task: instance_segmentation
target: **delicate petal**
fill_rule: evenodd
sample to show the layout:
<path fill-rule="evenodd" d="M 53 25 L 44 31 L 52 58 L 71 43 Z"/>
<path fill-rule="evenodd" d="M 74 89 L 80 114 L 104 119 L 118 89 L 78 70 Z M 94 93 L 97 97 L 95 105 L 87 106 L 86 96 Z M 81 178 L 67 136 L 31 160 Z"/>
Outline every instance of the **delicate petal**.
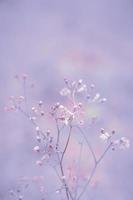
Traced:
<path fill-rule="evenodd" d="M 100 94 L 98 93 L 94 96 L 93 101 L 94 102 L 96 101 L 99 100 L 100 96 Z"/>
<path fill-rule="evenodd" d="M 68 88 L 64 88 L 60 91 L 60 95 L 63 96 L 68 96 L 71 92 Z"/>
<path fill-rule="evenodd" d="M 39 152 L 40 151 L 40 147 L 39 146 L 35 146 L 33 150 L 36 152 Z"/>
<path fill-rule="evenodd" d="M 82 84 L 84 85 L 80 85 L 82 86 L 78 88 L 77 92 L 80 92 L 78 93 L 82 92 L 87 91 L 87 87 L 86 84 Z"/>
<path fill-rule="evenodd" d="M 125 138 L 127 137 L 122 137 L 120 140 L 119 148 L 121 149 L 125 149 L 130 147 L 130 143 L 129 139 Z"/>
<path fill-rule="evenodd" d="M 101 133 L 100 138 L 102 140 L 106 142 L 110 137 L 109 133 L 107 132 L 103 133 Z"/>

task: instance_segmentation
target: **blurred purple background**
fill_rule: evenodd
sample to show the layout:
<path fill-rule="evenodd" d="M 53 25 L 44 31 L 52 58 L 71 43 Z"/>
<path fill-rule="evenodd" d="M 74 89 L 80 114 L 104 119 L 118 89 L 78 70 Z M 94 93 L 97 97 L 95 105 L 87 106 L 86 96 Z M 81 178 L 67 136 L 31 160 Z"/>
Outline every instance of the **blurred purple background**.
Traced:
<path fill-rule="evenodd" d="M 94 191 L 90 192 L 91 200 L 96 199 L 103 200 L 132 200 L 133 196 L 133 175 L 132 171 L 133 167 L 132 145 L 133 115 L 133 55 L 133 0 L 81 0 L 69 0 L 65 1 L 61 0 L 0 0 L 0 65 L 1 99 L 0 103 L 1 115 L 0 125 L 1 129 L 0 142 L 0 161 L 1 165 L 0 176 L 0 200 L 8 199 L 7 190 L 15 185 L 18 177 L 22 176 L 45 175 L 44 171 L 36 168 L 34 164 L 35 159 L 32 152 L 32 148 L 35 141 L 31 133 L 32 129 L 28 122 L 18 114 L 7 114 L 2 110 L 7 101 L 9 96 L 17 94 L 18 88 L 16 82 L 13 78 L 15 74 L 27 73 L 35 83 L 35 88 L 33 92 L 29 93 L 29 98 L 37 100 L 42 99 L 49 104 L 56 102 L 60 98 L 58 92 L 63 85 L 63 77 L 73 80 L 77 80 L 81 78 L 88 83 L 95 83 L 98 91 L 108 99 L 104 109 L 102 119 L 105 119 L 101 123 L 108 129 L 116 129 L 119 134 L 130 138 L 131 142 L 131 148 L 123 152 L 110 153 L 106 158 L 100 170 L 104 173 L 100 183 Z M 38 195 L 33 197 L 30 193 L 32 199 L 38 199 Z"/>

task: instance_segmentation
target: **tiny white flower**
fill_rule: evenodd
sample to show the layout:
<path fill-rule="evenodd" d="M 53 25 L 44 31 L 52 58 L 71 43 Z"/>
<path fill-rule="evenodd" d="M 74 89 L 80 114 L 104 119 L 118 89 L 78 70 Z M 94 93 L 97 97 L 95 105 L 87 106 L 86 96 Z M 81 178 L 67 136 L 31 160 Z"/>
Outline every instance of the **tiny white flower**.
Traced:
<path fill-rule="evenodd" d="M 36 108 L 34 107 L 30 108 L 33 110 L 31 111 L 35 111 Z"/>
<path fill-rule="evenodd" d="M 83 105 L 80 101 L 78 104 L 79 107 L 82 107 Z"/>
<path fill-rule="evenodd" d="M 41 138 L 38 134 L 36 137 L 36 138 L 38 142 L 41 142 Z"/>
<path fill-rule="evenodd" d="M 40 147 L 39 146 L 35 146 L 33 150 L 36 152 L 39 152 L 40 151 Z"/>
<path fill-rule="evenodd" d="M 40 105 L 38 106 L 42 106 L 43 102 L 43 101 L 40 100 L 38 104 Z"/>
<path fill-rule="evenodd" d="M 64 88 L 60 91 L 60 95 L 63 96 L 68 96 L 71 92 L 68 88 Z"/>
<path fill-rule="evenodd" d="M 43 162 L 41 160 L 37 160 L 36 163 L 36 165 L 41 166 L 43 165 Z"/>
<path fill-rule="evenodd" d="M 34 116 L 32 117 L 30 117 L 31 122 L 32 121 L 35 121 L 36 119 L 36 117 Z"/>
<path fill-rule="evenodd" d="M 51 132 L 50 129 L 47 129 L 46 134 L 49 136 Z"/>
<path fill-rule="evenodd" d="M 39 131 L 40 129 L 38 125 L 36 128 L 36 131 Z"/>
<path fill-rule="evenodd" d="M 93 102 L 97 101 L 98 99 L 99 101 L 100 96 L 99 92 L 98 94 L 97 92 L 93 99 Z"/>
<path fill-rule="evenodd" d="M 83 80 L 81 79 L 77 82 L 80 84 L 82 84 Z"/>
<path fill-rule="evenodd" d="M 64 109 L 64 107 L 65 106 L 61 105 L 60 104 L 59 109 Z"/>
<path fill-rule="evenodd" d="M 56 194 L 59 194 L 60 192 L 60 190 L 56 190 Z"/>
<path fill-rule="evenodd" d="M 101 104 L 102 103 L 104 103 L 108 100 L 105 98 L 104 98 L 100 99 Z"/>
<path fill-rule="evenodd" d="M 87 85 L 86 84 L 82 84 L 84 85 L 80 85 L 82 86 L 78 88 L 77 92 L 80 92 L 78 93 L 83 92 L 87 90 Z"/>
<path fill-rule="evenodd" d="M 107 142 L 110 137 L 110 134 L 107 132 L 103 133 L 100 134 L 100 139 L 106 142 Z"/>
<path fill-rule="evenodd" d="M 41 161 L 48 160 L 49 159 L 49 155 L 47 154 L 46 154 L 42 156 Z"/>
<path fill-rule="evenodd" d="M 20 101 L 24 101 L 25 97 L 24 99 L 24 96 L 19 96 L 18 99 Z"/>
<path fill-rule="evenodd" d="M 129 139 L 125 138 L 127 137 L 123 137 L 120 139 L 119 148 L 121 149 L 125 149 L 130 147 L 130 143 Z"/>

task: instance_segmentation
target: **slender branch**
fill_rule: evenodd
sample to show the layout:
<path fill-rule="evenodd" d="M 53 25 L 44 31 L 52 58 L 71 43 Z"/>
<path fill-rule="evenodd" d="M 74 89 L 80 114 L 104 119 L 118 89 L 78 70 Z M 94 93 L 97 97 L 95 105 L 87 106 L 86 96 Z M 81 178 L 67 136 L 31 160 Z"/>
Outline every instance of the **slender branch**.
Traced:
<path fill-rule="evenodd" d="M 70 190 L 69 189 L 69 188 L 65 179 L 65 176 L 63 166 L 60 160 L 59 154 L 57 151 L 57 154 L 59 162 L 61 173 L 61 177 L 62 175 L 63 179 L 61 178 L 59 178 L 62 182 L 65 188 L 67 199 L 68 200 L 69 200 L 69 196 L 70 194 L 70 198 L 73 200 L 74 200 Z"/>
<path fill-rule="evenodd" d="M 79 175 L 81 166 L 81 162 L 82 154 L 83 145 L 81 142 L 80 146 L 81 144 L 80 149 L 79 155 L 78 168 L 78 174 L 76 184 L 75 194 L 75 198 L 76 200 L 78 189 L 78 187 L 79 177 L 80 179 Z"/>
<path fill-rule="evenodd" d="M 112 143 L 110 143 L 105 150 L 97 161 L 97 165 L 98 164 L 101 162 L 105 155 L 108 151 L 112 145 Z"/>
<path fill-rule="evenodd" d="M 110 148 L 112 144 L 110 143 L 100 157 L 97 161 L 93 169 L 92 170 L 92 171 L 89 177 L 87 182 L 84 187 L 82 191 L 78 197 L 77 200 L 79 200 L 82 196 L 86 190 L 90 183 L 93 177 L 98 166 L 101 162 L 106 154 Z"/>
<path fill-rule="evenodd" d="M 97 162 L 96 156 L 92 147 L 85 134 L 83 130 L 78 126 L 73 126 L 78 129 L 84 138 L 88 146 L 94 160 L 94 164 L 98 163 Z"/>
<path fill-rule="evenodd" d="M 76 105 L 75 94 L 76 90 L 75 92 L 75 88 L 72 93 L 72 102 L 74 106 Z"/>
<path fill-rule="evenodd" d="M 68 147 L 69 142 L 70 140 L 72 128 L 71 124 L 70 126 L 69 135 L 68 136 L 65 147 L 62 154 L 61 159 L 61 164 L 63 162 L 64 156 Z"/>
<path fill-rule="evenodd" d="M 97 166 L 98 165 L 95 165 L 91 173 L 89 178 L 88 179 L 88 180 L 83 189 L 79 196 L 78 196 L 77 200 L 79 200 L 82 196 L 86 190 L 92 179 L 95 173 Z"/>
<path fill-rule="evenodd" d="M 63 152 L 64 152 L 63 157 L 61 157 L 62 159 L 60 159 L 59 153 L 57 150 L 57 155 L 59 162 L 60 169 L 61 173 L 61 175 L 63 178 L 64 179 L 60 178 L 60 179 L 62 182 L 65 188 L 66 195 L 67 199 L 68 200 L 71 198 L 73 200 L 74 200 L 70 190 L 69 189 L 69 188 L 65 179 L 65 175 L 62 162 L 63 160 L 62 161 L 63 158 L 67 148 L 68 144 L 66 144 L 65 148 Z M 62 126 L 62 129 L 59 129 L 58 120 L 55 120 L 56 124 L 57 132 L 57 136 L 56 149 L 58 149 L 60 137 L 61 130 L 64 128 Z M 69 134 L 71 134 L 71 131 L 69 131 Z M 68 142 L 69 144 L 69 141 Z"/>
<path fill-rule="evenodd" d="M 63 125 L 60 129 L 58 123 L 58 119 L 55 119 L 57 131 L 57 135 L 56 146 L 56 150 L 58 150 L 59 142 L 60 138 L 60 134 L 63 129 L 64 129 L 65 125 Z"/>

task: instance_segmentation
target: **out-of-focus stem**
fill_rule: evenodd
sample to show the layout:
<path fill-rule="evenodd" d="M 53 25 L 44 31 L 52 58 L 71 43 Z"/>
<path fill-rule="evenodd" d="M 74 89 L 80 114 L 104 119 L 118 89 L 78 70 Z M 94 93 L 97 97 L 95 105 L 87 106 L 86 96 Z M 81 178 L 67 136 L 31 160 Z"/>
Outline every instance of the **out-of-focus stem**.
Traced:
<path fill-rule="evenodd" d="M 78 126 L 73 126 L 79 130 L 87 144 L 91 153 L 94 160 L 94 163 L 95 165 L 97 161 L 96 156 L 92 147 L 85 134 L 83 130 Z"/>
<path fill-rule="evenodd" d="M 84 187 L 82 191 L 79 195 L 77 199 L 78 200 L 82 197 L 90 183 L 95 173 L 98 166 L 101 162 L 106 154 L 110 148 L 112 144 L 110 143 L 102 154 L 98 160 L 97 159 L 93 169 L 92 170 L 92 171 L 89 177 L 87 182 Z"/>
<path fill-rule="evenodd" d="M 81 142 L 80 146 L 81 144 L 80 149 L 79 157 L 78 168 L 78 172 L 76 184 L 75 195 L 74 199 L 76 199 L 78 191 L 78 187 L 79 179 L 81 177 L 79 177 L 81 165 L 81 161 L 82 153 L 83 145 Z"/>
<path fill-rule="evenodd" d="M 70 126 L 69 135 L 68 136 L 65 147 L 62 154 L 61 159 L 61 163 L 63 163 L 64 156 L 68 147 L 69 142 L 70 140 L 72 128 L 71 124 Z"/>
<path fill-rule="evenodd" d="M 62 182 L 65 188 L 66 195 L 67 199 L 68 200 L 71 198 L 71 200 L 74 200 L 72 195 L 70 191 L 66 181 L 65 179 L 65 175 L 63 167 L 63 159 L 69 143 L 71 133 L 72 127 L 70 127 L 69 135 L 67 141 L 63 152 L 61 158 L 60 157 L 58 150 L 59 142 L 60 138 L 60 134 L 61 130 L 59 128 L 58 122 L 56 119 L 55 123 L 56 121 L 57 134 L 57 138 L 56 145 L 57 155 L 59 162 L 60 169 L 62 178 L 59 179 L 62 181 Z"/>

